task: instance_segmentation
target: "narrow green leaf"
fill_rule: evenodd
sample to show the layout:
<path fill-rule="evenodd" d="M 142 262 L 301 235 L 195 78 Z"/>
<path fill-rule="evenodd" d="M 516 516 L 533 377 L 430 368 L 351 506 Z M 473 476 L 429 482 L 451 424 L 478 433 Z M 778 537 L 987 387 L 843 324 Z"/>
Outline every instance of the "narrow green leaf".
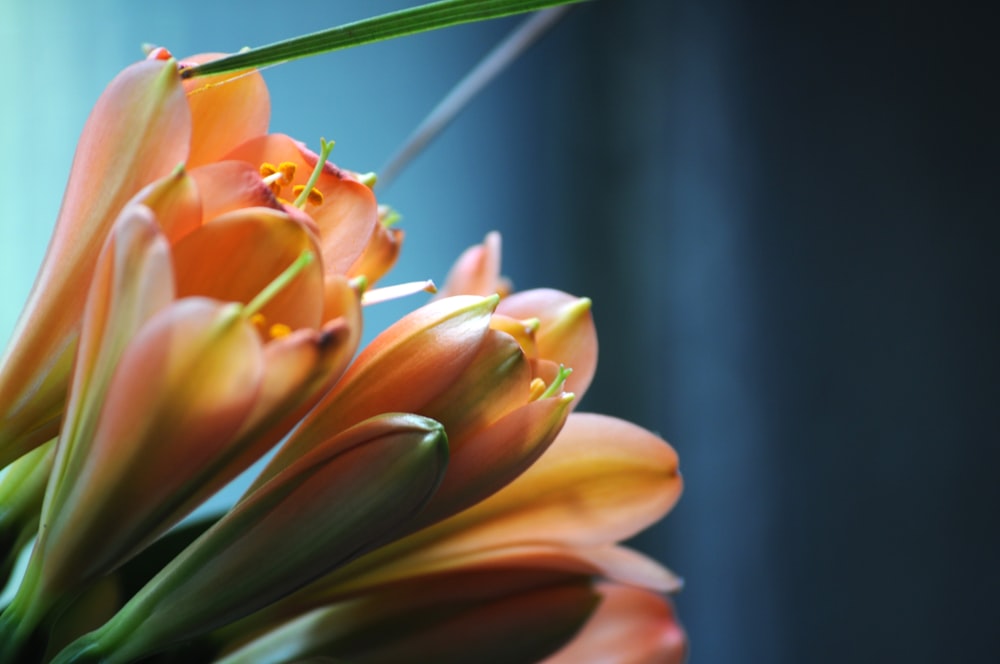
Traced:
<path fill-rule="evenodd" d="M 563 5 L 579 3 L 587 0 L 444 0 L 363 20 L 248 50 L 207 63 L 190 67 L 181 72 L 183 77 L 191 77 L 220 73 L 255 67 L 262 67 L 331 51 L 460 24 L 481 21 Z"/>

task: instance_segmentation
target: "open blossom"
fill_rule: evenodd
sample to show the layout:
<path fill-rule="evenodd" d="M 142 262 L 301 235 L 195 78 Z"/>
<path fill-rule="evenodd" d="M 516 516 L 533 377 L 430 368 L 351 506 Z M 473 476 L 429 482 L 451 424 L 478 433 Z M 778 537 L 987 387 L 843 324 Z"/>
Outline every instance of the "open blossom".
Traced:
<path fill-rule="evenodd" d="M 11 604 L 0 615 L 0 663 L 42 660 L 128 662 L 181 648 L 230 664 L 330 658 L 354 662 L 469 661 L 484 647 L 506 662 L 682 661 L 686 642 L 665 594 L 681 587 L 673 573 L 620 543 L 666 515 L 682 488 L 676 453 L 658 436 L 617 418 L 574 412 L 597 371 L 597 337 L 590 300 L 548 288 L 516 292 L 502 275 L 498 233 L 459 257 L 438 297 L 391 324 L 359 352 L 364 291 L 391 269 L 401 249 L 402 232 L 390 226 L 388 209 L 377 205 L 367 177 L 329 164 L 329 143 L 317 153 L 288 136 L 267 133 L 268 96 L 258 72 L 183 80 L 178 63 L 160 48 L 112 81 L 84 130 L 52 245 L 0 371 L 0 466 L 13 463 L 0 483 L 0 543 L 7 562 L 37 531 L 26 573 Z M 232 508 L 208 523 L 176 526 L 200 504 L 271 450 L 275 452 Z"/>

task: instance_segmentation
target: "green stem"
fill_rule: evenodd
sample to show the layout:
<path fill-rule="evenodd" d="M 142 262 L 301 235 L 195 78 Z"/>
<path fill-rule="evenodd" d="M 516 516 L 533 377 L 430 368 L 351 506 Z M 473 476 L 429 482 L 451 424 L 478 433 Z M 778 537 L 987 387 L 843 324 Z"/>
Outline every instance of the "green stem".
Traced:
<path fill-rule="evenodd" d="M 199 65 L 188 67 L 182 71 L 183 78 L 221 73 L 276 64 L 331 51 L 461 24 L 486 20 L 543 9 L 554 6 L 579 3 L 587 0 L 444 0 L 394 12 L 248 50 Z"/>

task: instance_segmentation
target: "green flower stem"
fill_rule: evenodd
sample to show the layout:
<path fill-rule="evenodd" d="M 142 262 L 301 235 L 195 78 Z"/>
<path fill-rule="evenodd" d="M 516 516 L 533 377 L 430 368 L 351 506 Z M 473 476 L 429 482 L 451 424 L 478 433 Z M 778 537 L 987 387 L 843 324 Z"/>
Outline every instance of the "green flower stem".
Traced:
<path fill-rule="evenodd" d="M 222 73 L 256 67 L 262 67 L 341 49 L 466 23 L 475 22 L 544 9 L 550 7 L 582 2 L 587 0 L 444 0 L 394 12 L 248 50 L 210 62 L 185 68 L 182 73 L 183 78 Z"/>

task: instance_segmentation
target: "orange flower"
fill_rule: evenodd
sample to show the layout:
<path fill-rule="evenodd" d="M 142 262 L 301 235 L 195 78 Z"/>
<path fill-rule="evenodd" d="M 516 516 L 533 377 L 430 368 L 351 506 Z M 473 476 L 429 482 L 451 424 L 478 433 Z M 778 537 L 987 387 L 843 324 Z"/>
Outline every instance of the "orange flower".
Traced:
<path fill-rule="evenodd" d="M 310 257 L 316 246 L 310 231 L 282 212 L 259 207 L 229 214 L 186 235 L 172 253 L 151 209 L 130 204 L 120 217 L 99 260 L 87 302 L 70 400 L 42 513 L 42 532 L 34 548 L 26 577 L 4 619 L 19 620 L 18 635 L 42 619 L 57 598 L 123 563 L 266 452 L 339 376 L 353 354 L 359 334 L 359 297 L 343 279 L 331 282 L 330 294 L 340 284 L 340 301 L 325 296 L 321 265 L 299 261 L 290 277 L 286 268 L 300 256 Z M 177 282 L 182 298 L 175 297 L 174 267 L 188 267 L 192 257 L 230 255 L 234 245 L 263 251 L 240 271 L 190 269 Z M 324 325 L 323 313 L 337 304 L 345 314 Z M 279 321 L 261 329 L 260 320 Z"/>
<path fill-rule="evenodd" d="M 100 250 L 113 222 L 128 201 L 153 181 L 168 176 L 178 165 L 216 158 L 251 136 L 266 131 L 270 105 L 262 79 L 255 73 L 242 76 L 238 83 L 205 87 L 201 81 L 196 94 L 186 95 L 185 85 L 193 90 L 194 83 L 182 83 L 175 61 L 151 59 L 127 67 L 105 90 L 88 119 L 79 142 L 53 237 L 28 301 L 0 363 L 0 467 L 55 436 L 64 406 L 86 290 Z M 249 107 L 253 113 L 240 112 Z"/>

